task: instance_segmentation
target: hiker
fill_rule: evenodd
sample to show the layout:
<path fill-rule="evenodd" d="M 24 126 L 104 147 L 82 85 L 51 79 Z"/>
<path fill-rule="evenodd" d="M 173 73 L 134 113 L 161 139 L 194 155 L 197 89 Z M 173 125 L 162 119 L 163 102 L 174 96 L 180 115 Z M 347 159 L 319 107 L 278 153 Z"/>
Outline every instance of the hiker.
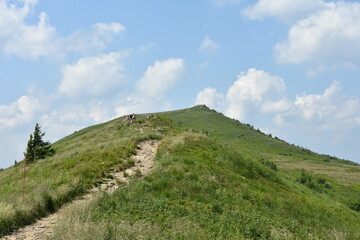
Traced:
<path fill-rule="evenodd" d="M 133 120 L 136 120 L 136 117 L 134 113 L 131 115 L 130 116 L 130 123 L 133 123 Z"/>

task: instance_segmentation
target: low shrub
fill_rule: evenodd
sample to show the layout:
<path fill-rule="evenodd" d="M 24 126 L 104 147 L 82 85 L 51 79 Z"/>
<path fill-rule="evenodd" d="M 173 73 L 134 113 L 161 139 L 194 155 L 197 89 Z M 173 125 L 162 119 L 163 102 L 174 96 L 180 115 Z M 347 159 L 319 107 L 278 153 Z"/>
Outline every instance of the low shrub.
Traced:
<path fill-rule="evenodd" d="M 360 198 L 358 199 L 353 201 L 348 204 L 348 206 L 349 208 L 358 212 L 360 212 Z"/>
<path fill-rule="evenodd" d="M 304 170 L 302 170 L 299 177 L 297 179 L 298 182 L 308 187 L 309 188 L 318 192 L 322 192 L 326 189 L 330 189 L 331 187 L 331 185 L 323 178 L 317 178 L 315 182 L 313 179 L 313 176 L 308 172 Z"/>
<path fill-rule="evenodd" d="M 277 171 L 277 165 L 273 162 L 269 160 L 263 159 L 265 158 L 261 158 L 260 161 L 261 164 L 275 171 Z"/>

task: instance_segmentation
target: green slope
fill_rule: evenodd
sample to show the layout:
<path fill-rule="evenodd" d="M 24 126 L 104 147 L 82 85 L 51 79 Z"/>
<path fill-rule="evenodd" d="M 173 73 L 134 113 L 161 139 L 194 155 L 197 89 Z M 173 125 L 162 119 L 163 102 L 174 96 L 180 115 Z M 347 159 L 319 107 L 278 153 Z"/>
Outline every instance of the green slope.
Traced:
<path fill-rule="evenodd" d="M 320 155 L 303 148 L 291 145 L 266 135 L 250 126 L 239 123 L 203 106 L 197 106 L 189 109 L 153 114 L 140 115 L 137 122 L 131 125 L 118 119 L 77 132 L 55 143 L 57 154 L 53 157 L 33 163 L 28 170 L 27 201 L 20 203 L 21 175 L 21 163 L 0 173 L 0 235 L 28 223 L 55 210 L 101 180 L 110 168 L 126 168 L 131 162 L 129 158 L 134 151 L 136 142 L 150 138 L 163 137 L 156 159 L 157 167 L 153 173 L 143 179 L 134 179 L 131 184 L 80 208 L 69 211 L 67 218 L 57 226 L 53 239 L 360 239 L 360 215 L 360 167 L 351 162 L 324 155 Z"/>

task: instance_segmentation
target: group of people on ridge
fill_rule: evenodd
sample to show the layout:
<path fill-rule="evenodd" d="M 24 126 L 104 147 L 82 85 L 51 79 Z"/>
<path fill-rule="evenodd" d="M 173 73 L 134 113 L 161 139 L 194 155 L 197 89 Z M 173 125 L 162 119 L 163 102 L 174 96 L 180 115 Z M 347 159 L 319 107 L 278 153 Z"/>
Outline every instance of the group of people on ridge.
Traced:
<path fill-rule="evenodd" d="M 126 115 L 125 119 L 126 121 L 130 121 L 131 124 L 135 119 L 136 121 L 136 115 L 133 113 L 134 114 Z"/>

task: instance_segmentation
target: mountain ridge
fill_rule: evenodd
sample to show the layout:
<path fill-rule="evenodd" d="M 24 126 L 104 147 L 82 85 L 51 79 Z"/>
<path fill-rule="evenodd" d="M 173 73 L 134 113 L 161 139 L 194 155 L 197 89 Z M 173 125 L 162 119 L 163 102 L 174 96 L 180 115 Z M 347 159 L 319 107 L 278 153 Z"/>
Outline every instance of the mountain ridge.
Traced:
<path fill-rule="evenodd" d="M 26 203 L 19 202 L 15 188 L 21 179 L 21 163 L 0 173 L 0 201 L 0 231 L 2 235 L 50 213 L 47 205 L 53 204 L 55 210 L 83 193 L 106 176 L 111 169 L 125 169 L 133 164 L 131 157 L 134 153 L 138 142 L 148 139 L 162 139 L 156 159 L 159 168 L 143 180 L 136 179 L 128 186 L 98 200 L 94 205 L 84 206 L 80 215 L 89 219 L 84 221 L 69 213 L 68 220 L 76 222 L 69 231 L 65 232 L 66 221 L 57 227 L 53 239 L 58 239 L 62 236 L 79 239 L 96 239 L 91 237 L 110 235 L 109 239 L 117 239 L 118 229 L 126 232 L 126 236 L 140 237 L 142 233 L 130 226 L 136 224 L 147 233 L 150 239 L 176 239 L 196 236 L 200 239 L 216 238 L 221 239 L 300 239 L 304 238 L 355 239 L 360 236 L 355 223 L 360 221 L 360 169 L 357 164 L 326 155 L 317 154 L 307 149 L 295 146 L 261 132 L 253 127 L 228 118 L 202 105 L 186 109 L 159 113 L 139 114 L 135 123 L 124 122 L 122 117 L 78 131 L 54 143 L 58 155 L 37 162 L 29 166 L 29 183 Z M 101 232 L 95 233 L 89 226 L 100 223 Z M 207 217 L 197 210 L 196 206 L 213 219 Z M 267 226 L 260 226 L 263 221 L 268 222 Z M 40 184 L 45 178 L 49 184 Z M 193 229 L 189 227 L 196 221 Z"/>

